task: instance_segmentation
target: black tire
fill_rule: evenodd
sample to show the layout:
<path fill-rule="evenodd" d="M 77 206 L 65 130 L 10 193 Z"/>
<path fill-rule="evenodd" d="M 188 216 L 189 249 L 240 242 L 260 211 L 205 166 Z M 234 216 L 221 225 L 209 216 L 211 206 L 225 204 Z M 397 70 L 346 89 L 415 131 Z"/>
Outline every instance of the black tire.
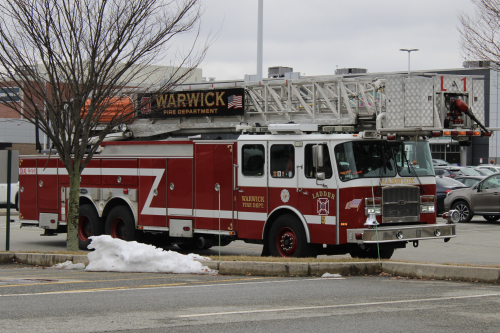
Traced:
<path fill-rule="evenodd" d="M 350 252 L 350 254 L 352 258 L 370 259 L 378 259 L 378 253 L 377 248 L 372 248 L 364 249 L 364 250 L 358 247 Z M 394 248 L 385 248 L 379 250 L 380 252 L 380 259 L 390 259 L 392 256 L 394 252 Z"/>
<path fill-rule="evenodd" d="M 470 208 L 469 204 L 465 201 L 459 201 L 455 203 L 454 203 L 452 207 L 453 210 L 457 210 L 460 214 L 460 218 L 459 222 L 468 222 L 472 219 L 473 215 L 473 213 Z"/>
<path fill-rule="evenodd" d="M 15 199 L 15 207 L 16 211 L 19 211 L 19 201 L 18 194 L 16 194 Z"/>
<path fill-rule="evenodd" d="M 102 221 L 97 212 L 94 206 L 90 204 L 86 204 L 79 207 L 78 235 L 79 249 L 82 250 L 89 250 L 87 248 L 91 241 L 89 238 L 91 236 L 97 236 L 102 235 L 104 231 L 104 227 Z"/>
<path fill-rule="evenodd" d="M 124 206 L 116 206 L 111 210 L 106 219 L 105 229 L 105 233 L 112 236 L 114 238 L 118 238 L 127 241 L 135 241 L 138 237 L 138 233 L 135 228 L 135 222 L 134 217 L 132 213 L 128 207 Z"/>
<path fill-rule="evenodd" d="M 278 217 L 273 223 L 269 232 L 268 243 L 271 256 L 278 257 L 316 257 L 317 253 L 317 247 L 313 244 L 307 243 L 306 233 L 302 224 L 295 215 L 285 214 Z"/>
<path fill-rule="evenodd" d="M 483 215 L 483 218 L 488 221 L 493 222 L 498 221 L 500 218 L 500 216 L 496 215 Z"/>

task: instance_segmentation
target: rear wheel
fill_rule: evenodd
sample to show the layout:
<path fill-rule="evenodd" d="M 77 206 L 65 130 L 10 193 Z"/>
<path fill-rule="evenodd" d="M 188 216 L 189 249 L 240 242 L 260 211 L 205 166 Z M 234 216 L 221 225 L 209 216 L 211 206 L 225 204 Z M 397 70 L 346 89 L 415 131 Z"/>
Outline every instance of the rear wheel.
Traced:
<path fill-rule="evenodd" d="M 458 211 L 460 216 L 459 222 L 468 222 L 472 219 L 473 215 L 470 209 L 470 207 L 468 203 L 464 201 L 458 201 L 453 205 L 452 209 Z"/>
<path fill-rule="evenodd" d="M 496 215 L 483 215 L 483 216 L 486 220 L 491 222 L 498 221 L 500 218 L 500 216 Z"/>
<path fill-rule="evenodd" d="M 268 238 L 270 254 L 276 257 L 316 257 L 316 247 L 312 244 L 308 244 L 305 231 L 303 226 L 296 216 L 290 214 L 286 214 L 278 217 L 271 227 Z"/>
<path fill-rule="evenodd" d="M 105 229 L 107 234 L 111 235 L 114 238 L 118 238 L 127 241 L 134 241 L 137 237 L 135 227 L 135 221 L 132 213 L 128 207 L 124 206 L 117 206 L 112 209 L 107 217 Z"/>
<path fill-rule="evenodd" d="M 103 225 L 100 218 L 97 213 L 97 212 L 93 206 L 89 204 L 88 204 L 79 207 L 78 237 L 79 245 L 79 249 L 86 250 L 91 241 L 89 238 L 91 236 L 95 236 L 102 235 L 104 231 Z"/>

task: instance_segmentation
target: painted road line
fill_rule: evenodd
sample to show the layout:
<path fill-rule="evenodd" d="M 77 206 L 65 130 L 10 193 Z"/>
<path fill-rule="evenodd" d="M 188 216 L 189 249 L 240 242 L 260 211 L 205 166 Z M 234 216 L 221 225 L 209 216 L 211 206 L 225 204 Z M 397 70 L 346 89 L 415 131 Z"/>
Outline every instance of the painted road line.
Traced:
<path fill-rule="evenodd" d="M 266 309 L 256 310 L 236 311 L 226 312 L 208 313 L 185 315 L 180 315 L 176 317 L 183 318 L 201 317 L 210 316 L 221 316 L 238 314 L 269 313 L 278 312 L 297 311 L 325 309 L 340 308 L 355 307 L 374 306 L 381 305 L 408 304 L 420 302 L 438 302 L 450 300 L 489 297 L 493 297 L 500 296 L 500 293 L 495 293 L 493 294 L 485 294 L 462 296 L 454 296 L 435 298 L 401 300 L 397 301 L 391 300 L 392 301 L 374 302 L 358 303 L 333 305 L 298 307 L 288 308 Z"/>
<path fill-rule="evenodd" d="M 0 297 L 30 296 L 43 295 L 65 294 L 80 293 L 103 292 L 109 291 L 130 290 L 159 289 L 169 289 L 179 287 L 204 287 L 225 286 L 246 284 L 267 283 L 265 282 L 258 282 L 236 283 L 221 283 L 219 282 L 237 281 L 254 280 L 269 279 L 273 279 L 276 277 L 258 277 L 254 278 L 249 278 L 235 279 L 211 281 L 185 282 L 164 284 L 137 286 L 116 287 L 100 288 L 73 290 L 46 292 L 33 293 L 17 294 L 6 294 L 0 295 Z M 201 283 L 205 283 L 204 285 L 200 285 Z"/>

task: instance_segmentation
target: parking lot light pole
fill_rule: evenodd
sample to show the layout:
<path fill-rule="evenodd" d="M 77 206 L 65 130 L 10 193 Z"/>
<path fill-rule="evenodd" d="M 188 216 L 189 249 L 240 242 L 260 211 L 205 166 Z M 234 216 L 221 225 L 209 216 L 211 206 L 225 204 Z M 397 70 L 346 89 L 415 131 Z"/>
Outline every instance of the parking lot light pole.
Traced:
<path fill-rule="evenodd" d="M 413 51 L 419 51 L 419 49 L 410 49 L 406 48 L 408 49 L 400 49 L 400 51 L 404 51 L 408 52 L 408 76 L 410 73 L 410 53 Z"/>

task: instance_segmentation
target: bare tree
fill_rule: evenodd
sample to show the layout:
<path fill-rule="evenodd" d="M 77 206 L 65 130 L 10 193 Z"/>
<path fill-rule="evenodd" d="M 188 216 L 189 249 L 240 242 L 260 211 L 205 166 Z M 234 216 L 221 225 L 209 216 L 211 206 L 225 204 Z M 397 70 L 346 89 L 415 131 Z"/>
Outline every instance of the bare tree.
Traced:
<path fill-rule="evenodd" d="M 458 29 L 461 35 L 460 43 L 462 47 L 462 52 L 465 59 L 475 61 L 490 61 L 489 67 L 497 69 L 500 64 L 500 0 L 471 0 L 476 6 L 476 10 L 474 14 L 470 15 L 466 13 L 462 13 L 459 17 L 461 25 Z"/>
<path fill-rule="evenodd" d="M 1 0 L 0 5 L 0 70 L 1 87 L 20 87 L 23 103 L 3 103 L 21 114 L 46 134 L 68 172 L 70 183 L 67 244 L 67 250 L 76 250 L 78 246 L 77 232 L 79 215 L 79 197 L 80 175 L 107 134 L 135 114 L 129 103 L 121 108 L 120 100 L 125 88 L 129 93 L 155 86 L 155 91 L 160 94 L 188 78 L 204 58 L 207 48 L 207 43 L 198 48 L 200 9 L 200 0 Z M 161 84 L 151 80 L 159 75 L 151 70 L 157 62 L 166 58 L 167 54 L 174 57 L 176 70 L 161 79 Z M 173 49 L 174 37 L 191 31 L 195 36 L 192 46 L 184 53 Z M 111 119 L 105 111 L 111 104 L 116 107 Z M 104 114 L 108 117 L 106 124 L 101 121 Z"/>

